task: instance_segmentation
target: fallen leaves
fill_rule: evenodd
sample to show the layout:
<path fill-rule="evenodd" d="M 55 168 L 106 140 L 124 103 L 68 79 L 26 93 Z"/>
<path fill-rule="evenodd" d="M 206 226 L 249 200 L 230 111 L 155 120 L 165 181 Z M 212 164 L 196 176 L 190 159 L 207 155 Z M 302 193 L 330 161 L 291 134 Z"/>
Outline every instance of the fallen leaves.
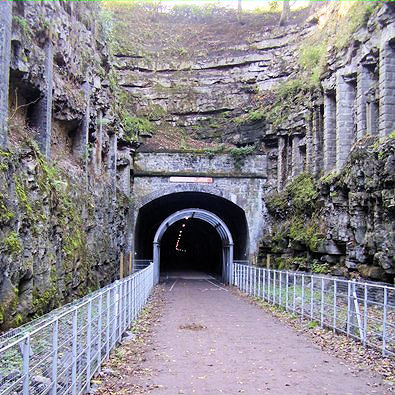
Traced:
<path fill-rule="evenodd" d="M 181 325 L 178 327 L 182 330 L 200 331 L 203 330 L 207 329 L 207 327 L 201 324 L 191 323 L 192 324 L 187 324 Z"/>

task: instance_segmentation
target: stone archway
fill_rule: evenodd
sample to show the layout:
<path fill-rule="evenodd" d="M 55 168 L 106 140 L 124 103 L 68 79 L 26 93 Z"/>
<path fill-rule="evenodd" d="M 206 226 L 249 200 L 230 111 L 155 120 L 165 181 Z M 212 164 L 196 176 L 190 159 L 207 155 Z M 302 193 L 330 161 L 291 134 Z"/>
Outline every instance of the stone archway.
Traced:
<path fill-rule="evenodd" d="M 233 238 L 229 229 L 225 223 L 216 215 L 206 210 L 195 208 L 188 208 L 176 212 L 167 217 L 161 224 L 156 232 L 153 242 L 154 279 L 156 283 L 159 281 L 160 271 L 160 244 L 163 236 L 169 227 L 173 224 L 182 219 L 187 220 L 191 218 L 199 219 L 208 223 L 214 228 L 220 237 L 222 242 L 222 275 L 223 281 L 229 282 L 229 272 L 228 268 L 230 268 L 233 262 Z"/>

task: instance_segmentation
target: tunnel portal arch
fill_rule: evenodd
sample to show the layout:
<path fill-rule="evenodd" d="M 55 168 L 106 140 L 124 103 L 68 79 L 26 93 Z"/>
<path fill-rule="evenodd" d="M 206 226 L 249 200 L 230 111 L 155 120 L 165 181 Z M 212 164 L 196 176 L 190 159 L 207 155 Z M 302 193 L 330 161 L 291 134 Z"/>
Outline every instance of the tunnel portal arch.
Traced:
<path fill-rule="evenodd" d="M 233 264 L 233 237 L 227 225 L 215 214 L 209 211 L 197 208 L 187 208 L 176 212 L 167 217 L 161 224 L 156 232 L 153 242 L 153 251 L 154 273 L 155 282 L 159 282 L 160 268 L 160 244 L 163 236 L 170 226 L 182 219 L 188 220 L 189 219 L 199 219 L 208 223 L 213 227 L 221 238 L 222 246 L 222 275 L 224 281 L 228 281 L 228 268 Z"/>

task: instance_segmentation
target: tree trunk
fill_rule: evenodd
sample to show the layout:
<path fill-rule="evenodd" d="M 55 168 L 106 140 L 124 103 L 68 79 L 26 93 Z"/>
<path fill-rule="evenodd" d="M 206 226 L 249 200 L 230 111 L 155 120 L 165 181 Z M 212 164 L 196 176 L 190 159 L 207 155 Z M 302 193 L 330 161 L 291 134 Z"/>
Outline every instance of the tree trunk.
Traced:
<path fill-rule="evenodd" d="M 284 26 L 287 22 L 290 14 L 290 5 L 289 1 L 285 0 L 284 2 L 283 0 L 283 6 L 281 15 L 279 24 L 280 26 Z"/>

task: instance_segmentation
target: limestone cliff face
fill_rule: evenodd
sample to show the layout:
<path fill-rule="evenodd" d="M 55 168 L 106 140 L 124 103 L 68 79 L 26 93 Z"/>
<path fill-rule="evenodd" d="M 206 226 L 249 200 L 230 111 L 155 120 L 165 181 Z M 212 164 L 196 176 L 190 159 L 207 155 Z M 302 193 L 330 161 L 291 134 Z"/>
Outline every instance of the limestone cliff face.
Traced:
<path fill-rule="evenodd" d="M 0 328 L 18 325 L 113 281 L 119 274 L 119 252 L 127 250 L 127 232 L 131 214 L 129 196 L 119 189 L 120 182 L 117 178 L 117 170 L 125 167 L 117 160 L 118 152 L 126 157 L 131 147 L 117 133 L 119 123 L 109 83 L 110 66 L 107 47 L 99 16 L 99 6 L 93 3 L 51 2 L 12 2 L 11 53 L 2 52 L 0 59 L 5 62 L 9 56 L 10 76 L 8 91 L 2 92 L 1 99 L 8 97 L 8 131 L 0 155 Z"/>
<path fill-rule="evenodd" d="M 297 212 L 296 225 L 292 228 L 285 218 L 273 211 L 273 228 L 268 230 L 262 246 L 262 260 L 267 252 L 278 256 L 280 266 L 288 264 L 293 257 L 302 265 L 304 259 L 317 261 L 314 270 L 343 274 L 355 273 L 370 278 L 392 281 L 394 272 L 393 237 L 394 211 L 385 205 L 393 194 L 392 175 L 380 180 L 384 153 L 378 158 L 364 142 L 369 136 L 387 152 L 394 144 L 389 136 L 395 128 L 395 108 L 391 93 L 395 87 L 393 81 L 395 15 L 393 5 L 374 3 L 356 7 L 352 4 L 326 4 L 309 17 L 309 10 L 298 13 L 286 28 L 277 28 L 275 19 L 266 15 L 248 16 L 240 23 L 234 14 L 223 11 L 197 16 L 196 10 L 167 12 L 135 8 L 131 11 L 114 9 L 119 25 L 115 32 L 116 69 L 125 107 L 138 116 L 147 118 L 156 124 L 153 137 L 144 136 L 141 150 L 187 150 L 222 143 L 239 146 L 255 145 L 257 151 L 266 152 L 268 178 L 265 201 L 270 205 L 271 192 L 283 190 L 295 181 L 310 179 L 315 188 L 323 188 L 312 201 L 317 207 L 303 209 L 307 212 Z M 361 187 L 360 175 L 366 167 L 368 186 Z M 294 195 L 287 189 L 284 193 L 292 208 Z M 126 30 L 132 40 L 124 40 Z M 377 195 L 387 196 L 382 202 Z M 353 159 L 366 155 L 364 160 Z"/>
<path fill-rule="evenodd" d="M 244 15 L 240 24 L 235 13 L 221 9 L 214 10 L 206 15 L 190 14 L 184 10 L 169 12 L 151 11 L 135 6 L 129 10 L 124 7 L 114 8 L 116 22 L 114 36 L 115 66 L 125 108 L 156 123 L 156 131 L 151 139 L 147 139 L 141 150 L 178 150 L 184 148 L 179 144 L 180 136 L 185 139 L 184 147 L 199 147 L 198 140 L 206 144 L 215 143 L 243 144 L 254 143 L 265 135 L 265 128 L 256 129 L 249 135 L 244 131 L 238 132 L 238 124 L 233 121 L 239 115 L 256 106 L 257 92 L 268 90 L 294 73 L 297 67 L 297 47 L 312 26 L 304 24 L 308 12 L 299 12 L 285 29 L 279 29 L 276 15 L 268 14 Z"/>
<path fill-rule="evenodd" d="M 316 181 L 306 175 L 301 175 L 291 182 L 283 192 L 270 196 L 267 200 L 268 207 L 273 220 L 271 230 L 265 233 L 261 246 L 262 259 L 269 253 L 272 266 L 281 268 L 310 270 L 320 273 L 327 273 L 349 277 L 362 277 L 372 280 L 393 282 L 395 271 L 395 237 L 394 218 L 395 196 L 395 138 L 390 138 L 380 141 L 374 138 L 368 138 L 360 142 L 354 149 L 343 170 L 338 174 L 326 176 Z"/>

